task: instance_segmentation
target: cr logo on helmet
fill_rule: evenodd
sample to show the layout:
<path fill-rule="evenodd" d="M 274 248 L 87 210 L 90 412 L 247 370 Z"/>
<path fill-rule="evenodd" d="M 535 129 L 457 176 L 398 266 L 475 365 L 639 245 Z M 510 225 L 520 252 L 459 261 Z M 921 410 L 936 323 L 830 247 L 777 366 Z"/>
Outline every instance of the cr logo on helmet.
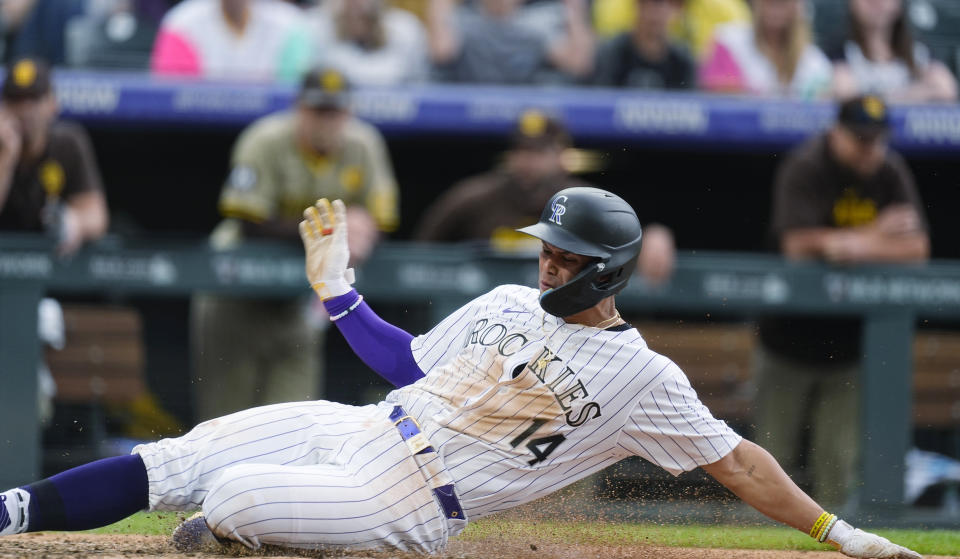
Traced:
<path fill-rule="evenodd" d="M 566 213 L 566 207 L 561 203 L 567 201 L 567 196 L 558 196 L 552 205 L 552 215 L 548 220 L 558 225 L 562 225 L 560 217 Z"/>

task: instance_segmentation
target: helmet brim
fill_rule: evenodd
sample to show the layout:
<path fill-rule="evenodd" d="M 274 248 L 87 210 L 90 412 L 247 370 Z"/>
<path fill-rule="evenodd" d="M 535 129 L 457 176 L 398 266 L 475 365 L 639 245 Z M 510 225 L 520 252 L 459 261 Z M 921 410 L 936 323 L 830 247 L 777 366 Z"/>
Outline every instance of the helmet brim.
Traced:
<path fill-rule="evenodd" d="M 599 249 L 596 245 L 584 241 L 567 231 L 559 227 L 552 226 L 542 222 L 537 223 L 517 230 L 518 231 L 530 235 L 565 251 L 577 254 L 605 259 L 610 257 L 610 253 Z"/>

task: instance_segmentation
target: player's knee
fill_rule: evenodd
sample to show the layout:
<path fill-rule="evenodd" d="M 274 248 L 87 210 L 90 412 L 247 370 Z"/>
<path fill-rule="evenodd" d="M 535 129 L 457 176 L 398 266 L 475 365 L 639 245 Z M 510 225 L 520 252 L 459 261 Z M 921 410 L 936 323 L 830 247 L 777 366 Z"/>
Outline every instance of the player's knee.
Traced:
<path fill-rule="evenodd" d="M 259 543 L 255 537 L 251 537 L 244 528 L 256 524 L 258 499 L 258 489 L 251 479 L 258 472 L 257 465 L 238 465 L 226 468 L 212 486 L 203 502 L 203 512 L 208 524 L 217 536 L 235 540 L 252 547 L 259 547 Z"/>

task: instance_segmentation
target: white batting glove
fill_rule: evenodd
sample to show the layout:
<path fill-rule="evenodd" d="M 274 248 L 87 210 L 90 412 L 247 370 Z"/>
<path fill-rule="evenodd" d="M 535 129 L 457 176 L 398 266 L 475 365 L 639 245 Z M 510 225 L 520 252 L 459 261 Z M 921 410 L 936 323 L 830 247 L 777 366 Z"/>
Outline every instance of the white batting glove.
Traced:
<path fill-rule="evenodd" d="M 885 538 L 853 527 L 844 521 L 838 520 L 828 534 L 826 541 L 836 547 L 843 554 L 852 557 L 867 559 L 922 559 L 921 555 L 911 550 L 891 542 Z"/>
<path fill-rule="evenodd" d="M 350 256 L 347 241 L 346 207 L 341 200 L 334 200 L 332 204 L 324 197 L 304 211 L 304 220 L 299 223 L 300 235 L 304 244 L 306 260 L 306 274 L 311 286 L 323 300 L 348 293 L 354 280 L 353 268 L 346 268 Z"/>

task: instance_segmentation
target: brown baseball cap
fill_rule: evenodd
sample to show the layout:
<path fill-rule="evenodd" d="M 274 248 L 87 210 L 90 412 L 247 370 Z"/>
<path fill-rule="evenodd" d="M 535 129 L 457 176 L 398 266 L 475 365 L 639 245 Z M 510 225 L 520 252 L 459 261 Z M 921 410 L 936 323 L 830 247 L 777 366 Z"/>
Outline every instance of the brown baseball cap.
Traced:
<path fill-rule="evenodd" d="M 350 104 L 350 84 L 345 75 L 337 69 L 328 67 L 317 67 L 308 72 L 302 80 L 298 100 L 302 105 L 316 109 L 348 109 Z"/>
<path fill-rule="evenodd" d="M 33 57 L 21 57 L 11 61 L 7 66 L 3 84 L 0 94 L 4 100 L 18 100 L 37 99 L 46 95 L 51 91 L 51 75 L 49 65 L 41 59 Z"/>
<path fill-rule="evenodd" d="M 512 137 L 512 145 L 514 149 L 540 149 L 557 146 L 568 147 L 571 143 L 571 138 L 564 124 L 557 118 L 537 109 L 531 109 L 523 112 L 518 119 Z"/>
<path fill-rule="evenodd" d="M 845 100 L 840 103 L 837 118 L 837 123 L 861 138 L 871 140 L 890 133 L 890 121 L 887 106 L 883 99 L 875 95 L 862 95 Z"/>

